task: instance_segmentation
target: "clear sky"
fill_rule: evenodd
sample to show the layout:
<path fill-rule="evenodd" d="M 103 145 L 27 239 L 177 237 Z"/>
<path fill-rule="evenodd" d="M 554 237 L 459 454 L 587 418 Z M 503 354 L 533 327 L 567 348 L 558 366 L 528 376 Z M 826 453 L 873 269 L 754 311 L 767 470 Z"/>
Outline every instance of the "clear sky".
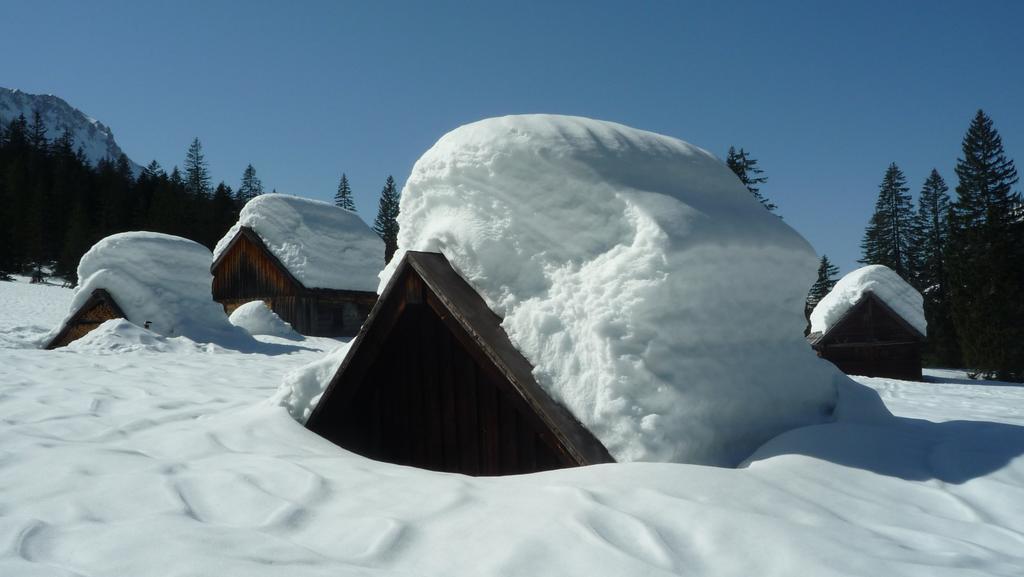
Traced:
<path fill-rule="evenodd" d="M 348 173 L 362 217 L 372 222 L 378 194 L 388 173 L 402 185 L 417 157 L 446 131 L 480 118 L 516 113 L 546 112 L 590 116 L 679 137 L 723 157 L 730 144 L 748 149 L 770 177 L 763 189 L 789 223 L 848 272 L 859 255 L 859 242 L 886 166 L 895 160 L 904 170 L 915 193 L 933 166 L 954 186 L 954 167 L 962 135 L 979 106 L 992 116 L 1011 157 L 1024 164 L 1024 2 L 691 2 L 435 1 L 385 2 L 68 2 L 0 0 L 0 86 L 57 95 L 111 127 L 120 146 L 140 165 L 156 159 L 166 168 L 182 163 L 190 139 L 200 137 L 214 177 L 236 187 L 246 164 L 252 162 L 267 188 L 327 200 L 333 193 L 342 170 Z"/>

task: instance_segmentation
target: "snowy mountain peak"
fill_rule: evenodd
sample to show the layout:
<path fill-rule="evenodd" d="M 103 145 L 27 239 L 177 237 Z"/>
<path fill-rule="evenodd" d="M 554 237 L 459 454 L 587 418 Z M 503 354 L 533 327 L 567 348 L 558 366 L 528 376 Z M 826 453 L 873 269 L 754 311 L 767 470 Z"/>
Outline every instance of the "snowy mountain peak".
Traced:
<path fill-rule="evenodd" d="M 104 158 L 117 159 L 123 152 L 114 139 L 111 129 L 97 120 L 88 116 L 59 97 L 48 94 L 30 94 L 20 90 L 0 87 L 0 123 L 6 124 L 22 114 L 31 122 L 35 111 L 39 111 L 47 130 L 47 138 L 52 141 L 60 136 L 66 126 L 73 134 L 76 148 L 81 146 L 86 157 L 93 165 Z M 132 162 L 136 174 L 142 170 L 140 166 Z"/>

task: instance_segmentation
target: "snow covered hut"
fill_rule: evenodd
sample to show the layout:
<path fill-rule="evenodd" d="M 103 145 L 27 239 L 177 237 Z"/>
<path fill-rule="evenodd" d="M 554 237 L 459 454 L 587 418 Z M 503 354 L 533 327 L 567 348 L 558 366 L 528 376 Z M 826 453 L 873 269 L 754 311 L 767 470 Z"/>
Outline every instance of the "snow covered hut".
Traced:
<path fill-rule="evenodd" d="M 62 324 L 55 335 L 50 339 L 45 348 L 50 350 L 66 346 L 72 342 L 84 336 L 106 321 L 119 318 L 125 318 L 125 315 L 111 295 L 104 289 L 98 288 L 93 290 L 85 301 Z"/>
<path fill-rule="evenodd" d="M 86 335 L 105 321 L 116 318 L 124 318 L 132 323 L 168 337 L 184 336 L 199 342 L 212 342 L 236 336 L 239 330 L 230 325 L 222 309 L 210 296 L 211 277 L 208 266 L 213 256 L 209 250 L 196 242 L 176 236 L 150 232 L 128 232 L 112 235 L 100 240 L 84 254 L 78 265 L 79 285 L 72 300 L 68 315 L 46 340 L 46 348 L 51 349 L 64 346 Z"/>
<path fill-rule="evenodd" d="M 431 469 L 477 475 L 514 474 L 613 461 L 606 448 L 534 380 L 532 366 L 511 343 L 498 318 L 441 254 L 407 251 L 342 364 L 306 423 L 309 429 L 350 450 L 375 459 Z"/>
<path fill-rule="evenodd" d="M 250 200 L 241 211 L 239 220 L 216 245 L 211 271 L 214 276 L 213 296 L 230 314 L 239 306 L 254 300 L 263 300 L 278 315 L 299 333 L 315 336 L 350 336 L 356 333 L 376 299 L 377 274 L 384 265 L 384 243 L 356 214 L 327 203 L 283 194 L 265 194 Z"/>
<path fill-rule="evenodd" d="M 807 338 L 818 355 L 830 361 L 847 374 L 915 380 L 922 380 L 921 352 L 927 333 L 922 296 L 896 273 L 884 265 L 870 265 L 853 271 L 838 281 L 833 290 L 820 301 L 811 313 L 811 333 Z"/>
<path fill-rule="evenodd" d="M 770 438 L 788 429 L 831 420 L 844 375 L 809 351 L 802 333 L 806 322 L 801 307 L 818 261 L 807 241 L 756 201 L 722 162 L 705 151 L 678 140 L 616 124 L 575 117 L 532 115 L 489 119 L 458 128 L 443 137 L 417 161 L 401 196 L 399 251 L 381 274 L 380 300 L 334 372 L 318 362 L 284 379 L 280 402 L 312 430 L 345 447 L 384 460 L 478 474 L 518 472 L 606 461 L 670 461 L 735 466 Z"/>

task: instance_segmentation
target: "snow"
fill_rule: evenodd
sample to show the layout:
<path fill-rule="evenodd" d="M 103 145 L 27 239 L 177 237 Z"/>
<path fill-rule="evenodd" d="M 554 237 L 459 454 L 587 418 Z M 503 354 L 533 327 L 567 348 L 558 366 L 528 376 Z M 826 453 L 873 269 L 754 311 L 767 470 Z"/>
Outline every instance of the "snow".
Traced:
<path fill-rule="evenodd" d="M 0 327 L 4 327 L 0 334 L 0 349 L 23 347 L 35 347 L 44 341 L 55 325 L 61 324 L 71 303 L 75 291 L 52 284 L 30 284 L 28 276 L 15 276 L 12 282 L 0 282 L 3 293 L 5 307 L 0 308 Z"/>
<path fill-rule="evenodd" d="M 880 299 L 922 335 L 927 335 L 927 325 L 923 310 L 923 297 L 896 273 L 884 265 L 870 265 L 852 271 L 839 280 L 831 291 L 817 304 L 810 317 L 811 332 L 827 332 L 855 305 L 860 301 L 864 293 L 870 292 Z"/>
<path fill-rule="evenodd" d="M 224 252 L 243 226 L 252 228 L 291 274 L 307 288 L 373 291 L 377 284 L 377 274 L 384 265 L 384 243 L 355 213 L 324 202 L 282 194 L 265 194 L 250 200 L 241 210 L 239 220 L 215 246 L 214 260 Z"/>
<path fill-rule="evenodd" d="M 329 354 L 306 365 L 297 368 L 287 373 L 270 402 L 286 408 L 291 416 L 299 422 L 305 422 L 320 399 L 326 387 L 336 373 L 348 352 L 349 344 L 340 346 Z"/>
<path fill-rule="evenodd" d="M 399 252 L 381 276 L 382 289 L 406 250 L 442 252 L 503 320 L 502 327 L 535 369 L 536 380 L 604 443 L 618 461 L 665 461 L 735 465 L 766 440 L 786 429 L 829 420 L 844 376 L 830 364 L 816 358 L 803 339 L 803 301 L 815 274 L 817 258 L 808 243 L 782 220 L 764 210 L 723 163 L 704 150 L 672 138 L 608 122 L 566 116 L 532 115 L 488 119 L 460 127 L 443 137 L 415 163 L 401 196 Z"/>
<path fill-rule="evenodd" d="M 298 333 L 292 328 L 290 324 L 284 321 L 260 299 L 242 305 L 235 309 L 229 317 L 229 323 L 242 328 L 252 335 L 269 335 L 293 339 L 298 338 Z"/>
<path fill-rule="evenodd" d="M 0 575 L 90 576 L 94 577 L 190 575 L 254 576 L 399 575 L 467 577 L 530 575 L 699 575 L 703 576 L 778 575 L 922 577 L 975 575 L 1019 577 L 1024 568 L 1024 387 L 968 380 L 954 371 L 925 371 L 931 383 L 860 378 L 869 388 L 846 383 L 859 400 L 844 407 L 871 403 L 876 389 L 895 415 L 861 423 L 845 421 L 789 431 L 758 450 L 745 468 L 733 469 L 666 463 L 614 464 L 503 478 L 471 478 L 375 462 L 346 452 L 300 427 L 279 404 L 265 402 L 286 373 L 325 355 L 338 341 L 308 338 L 298 342 L 259 336 L 266 349 L 255 355 L 207 345 L 177 352 L 146 347 L 101 350 L 73 345 L 57 351 L 0 347 Z M 0 282 L 0 334 L 62 316 L 72 291 L 56 287 Z M 145 334 L 121 320 L 100 327 L 113 338 L 117 326 Z"/>
<path fill-rule="evenodd" d="M 97 289 L 106 289 L 131 323 L 143 327 L 149 322 L 148 330 L 168 337 L 183 336 L 202 342 L 224 342 L 248 339 L 248 335 L 231 325 L 221 305 L 212 300 L 210 267 L 212 255 L 209 250 L 196 242 L 179 237 L 154 232 L 128 232 L 110 235 L 96 243 L 81 259 L 78 268 L 79 283 L 64 320 L 57 324 L 44 343 L 52 338 Z"/>

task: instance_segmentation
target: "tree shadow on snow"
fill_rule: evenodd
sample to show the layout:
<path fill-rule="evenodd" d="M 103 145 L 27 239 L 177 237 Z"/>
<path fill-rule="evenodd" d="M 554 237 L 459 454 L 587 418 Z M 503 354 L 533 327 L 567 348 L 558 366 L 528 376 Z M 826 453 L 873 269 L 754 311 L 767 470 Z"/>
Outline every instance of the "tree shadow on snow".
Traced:
<path fill-rule="evenodd" d="M 1003 381 L 978 379 L 974 379 L 959 377 L 939 375 L 932 374 L 923 376 L 924 383 L 950 384 L 974 386 L 990 386 L 1019 387 L 1024 386 L 1024 383 L 1019 383 Z"/>
<path fill-rule="evenodd" d="M 260 354 L 270 356 L 284 355 L 302 351 L 307 351 L 318 352 L 323 349 L 307 346 L 301 346 L 297 344 L 289 344 L 266 342 L 249 337 L 250 338 L 242 338 L 224 339 L 214 343 L 219 347 L 241 353 L 250 354 Z"/>
<path fill-rule="evenodd" d="M 1024 453 L 1024 427 L 1002 423 L 963 420 L 940 422 L 894 416 L 890 414 L 861 420 L 855 419 L 842 420 L 832 423 L 795 429 L 776 437 L 760 448 L 748 459 L 748 463 L 786 455 L 798 454 L 901 479 L 917 481 L 937 480 L 948 483 L 958 484 L 996 472 Z"/>

